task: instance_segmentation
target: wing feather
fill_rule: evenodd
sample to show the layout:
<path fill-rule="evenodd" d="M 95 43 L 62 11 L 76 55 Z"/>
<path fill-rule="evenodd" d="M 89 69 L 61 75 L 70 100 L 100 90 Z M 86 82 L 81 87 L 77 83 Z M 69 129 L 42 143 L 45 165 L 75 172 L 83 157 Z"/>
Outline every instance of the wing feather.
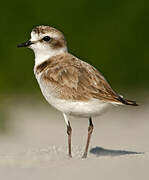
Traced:
<path fill-rule="evenodd" d="M 73 56 L 69 54 L 63 56 L 63 58 L 61 57 L 55 57 L 57 58 L 51 60 L 48 66 L 44 69 L 43 78 L 47 85 L 51 86 L 51 85 L 55 87 L 55 91 L 57 92 L 57 97 L 64 99 L 78 100 L 82 101 L 86 101 L 92 98 L 95 98 L 100 100 L 107 101 L 120 102 L 117 98 L 119 97 L 112 89 L 106 80 L 99 71 L 98 71 L 92 66 L 85 62 L 81 61 Z"/>

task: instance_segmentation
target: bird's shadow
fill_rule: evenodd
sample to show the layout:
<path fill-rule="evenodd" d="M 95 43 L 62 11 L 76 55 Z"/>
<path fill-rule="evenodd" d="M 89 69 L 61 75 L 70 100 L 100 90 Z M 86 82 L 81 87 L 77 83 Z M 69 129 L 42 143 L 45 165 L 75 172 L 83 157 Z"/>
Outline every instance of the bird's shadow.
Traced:
<path fill-rule="evenodd" d="M 90 149 L 90 153 L 95 155 L 98 156 L 110 156 L 114 157 L 114 156 L 129 155 L 134 154 L 135 155 L 140 154 L 144 154 L 144 152 L 136 152 L 132 151 L 120 150 L 107 149 L 97 146 L 95 147 Z"/>

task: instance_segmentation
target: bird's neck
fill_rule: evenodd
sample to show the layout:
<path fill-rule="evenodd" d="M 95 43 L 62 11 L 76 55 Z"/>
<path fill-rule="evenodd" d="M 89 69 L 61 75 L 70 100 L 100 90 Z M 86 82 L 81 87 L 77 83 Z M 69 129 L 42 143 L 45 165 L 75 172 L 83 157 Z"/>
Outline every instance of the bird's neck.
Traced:
<path fill-rule="evenodd" d="M 54 56 L 59 55 L 63 53 L 68 52 L 66 47 L 59 49 L 48 50 L 42 51 L 44 50 L 40 51 L 41 50 L 35 51 L 37 50 L 34 51 L 35 55 L 35 64 L 34 68 L 36 68 L 36 67 L 44 62 Z"/>

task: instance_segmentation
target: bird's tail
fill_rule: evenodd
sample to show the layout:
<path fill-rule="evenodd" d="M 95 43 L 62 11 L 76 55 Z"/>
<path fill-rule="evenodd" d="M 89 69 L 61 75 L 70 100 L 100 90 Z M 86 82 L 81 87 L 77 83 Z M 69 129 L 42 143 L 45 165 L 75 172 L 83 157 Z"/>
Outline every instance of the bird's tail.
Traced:
<path fill-rule="evenodd" d="M 123 98 L 124 97 L 119 96 L 118 99 L 119 101 L 126 105 L 137 106 L 139 105 L 135 102 L 137 101 L 128 100 Z"/>

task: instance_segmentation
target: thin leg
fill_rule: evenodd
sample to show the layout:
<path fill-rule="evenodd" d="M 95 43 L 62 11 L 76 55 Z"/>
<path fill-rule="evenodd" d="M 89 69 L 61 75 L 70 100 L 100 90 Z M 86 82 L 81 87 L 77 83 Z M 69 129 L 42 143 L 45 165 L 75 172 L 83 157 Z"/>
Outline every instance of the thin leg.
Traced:
<path fill-rule="evenodd" d="M 67 128 L 68 140 L 68 153 L 69 157 L 72 157 L 71 152 L 71 141 L 72 129 L 70 125 L 70 123 L 68 119 L 68 117 L 65 113 L 63 114 L 66 124 L 67 124 Z"/>
<path fill-rule="evenodd" d="M 67 129 L 68 139 L 68 151 L 69 157 L 72 157 L 71 152 L 71 139 L 72 129 L 70 125 L 70 122 L 68 121 Z"/>
<path fill-rule="evenodd" d="M 86 158 L 87 157 L 88 149 L 91 137 L 91 135 L 93 131 L 93 125 L 91 117 L 90 116 L 89 121 L 88 134 L 87 141 L 84 153 L 82 157 L 82 158 Z"/>

